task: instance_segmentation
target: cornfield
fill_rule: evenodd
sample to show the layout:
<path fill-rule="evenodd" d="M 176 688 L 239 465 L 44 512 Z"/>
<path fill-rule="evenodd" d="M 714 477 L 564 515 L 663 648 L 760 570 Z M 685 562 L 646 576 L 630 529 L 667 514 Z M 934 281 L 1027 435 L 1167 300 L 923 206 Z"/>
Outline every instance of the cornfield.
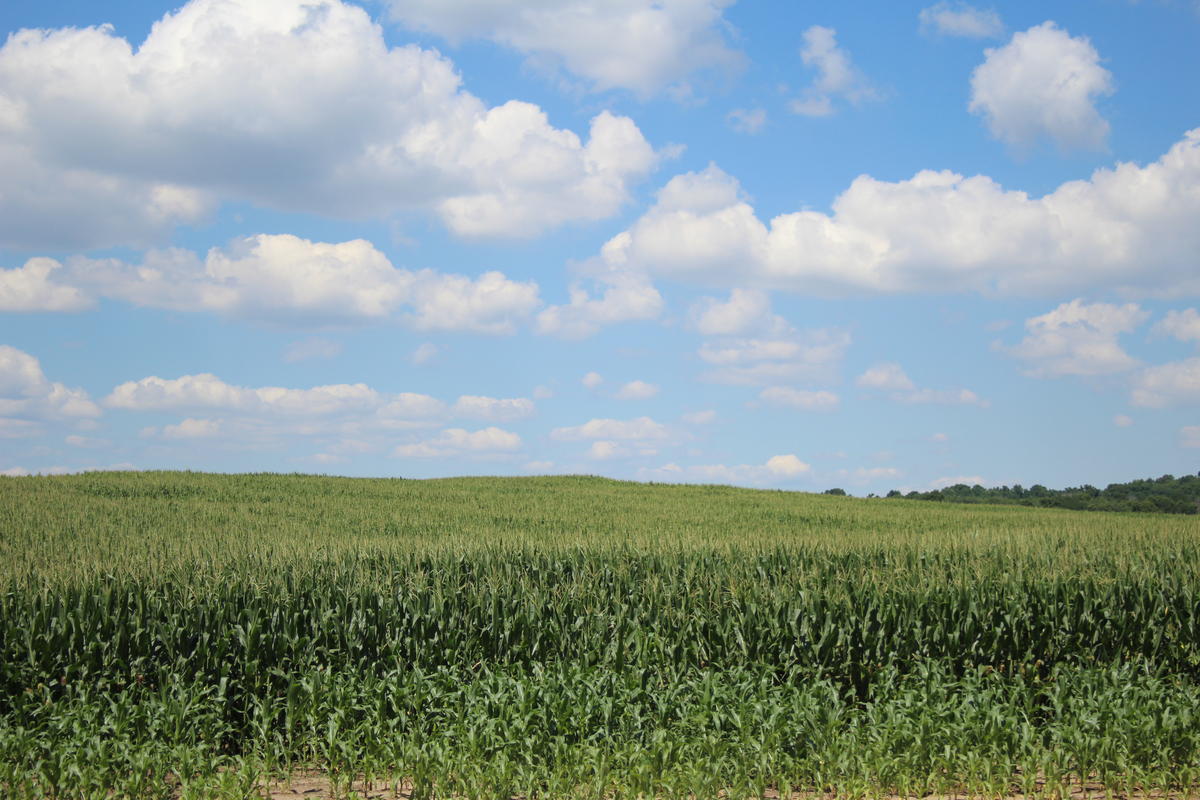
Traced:
<path fill-rule="evenodd" d="M 581 477 L 420 481 L 146 472 L 0 479 L 0 794 L 7 798 L 252 798 L 266 779 L 312 768 L 328 773 L 336 786 L 363 779 L 425 797 L 694 797 L 784 795 L 1064 794 L 1084 784 L 1111 792 L 1193 792 L 1200 780 L 1200 527 L 1191 518 L 875 500 L 702 486 L 644 485 Z"/>

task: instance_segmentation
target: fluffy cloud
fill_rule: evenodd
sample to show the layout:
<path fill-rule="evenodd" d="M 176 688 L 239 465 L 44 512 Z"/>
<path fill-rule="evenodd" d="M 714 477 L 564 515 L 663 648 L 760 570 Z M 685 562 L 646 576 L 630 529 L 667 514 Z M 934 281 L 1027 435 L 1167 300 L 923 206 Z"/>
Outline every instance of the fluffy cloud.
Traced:
<path fill-rule="evenodd" d="M 760 290 L 733 288 L 727 302 L 705 296 L 691 307 L 692 323 L 696 330 L 704 335 L 717 336 L 739 335 L 754 332 L 777 332 L 787 328 L 786 321 L 771 313 L 770 301 L 766 292 Z"/>
<path fill-rule="evenodd" d="M 713 423 L 717 417 L 717 411 L 710 409 L 682 414 L 682 420 L 686 423 L 692 425 L 705 425 Z"/>
<path fill-rule="evenodd" d="M 970 405 L 989 406 L 988 401 L 982 399 L 974 392 L 966 388 L 943 390 L 918 388 L 901 367 L 895 363 L 890 362 L 873 365 L 856 379 L 856 385 L 867 389 L 891 393 L 890 398 L 897 402 L 912 404 Z"/>
<path fill-rule="evenodd" d="M 236 239 L 226 248 L 211 248 L 203 260 L 189 251 L 178 249 L 150 251 L 139 266 L 112 259 L 72 258 L 63 278 L 90 295 L 119 299 L 138 305 L 184 311 L 210 311 L 237 317 L 312 324 L 375 320 L 398 314 L 415 329 L 465 331 L 487 334 L 509 334 L 540 305 L 537 284 L 511 281 L 499 272 L 487 272 L 476 278 L 425 270 L 411 271 L 397 268 L 369 242 L 360 239 L 339 243 L 314 242 L 291 235 L 257 235 Z"/>
<path fill-rule="evenodd" d="M 527 398 L 495 398 L 484 396 L 465 395 L 458 398 L 453 407 L 454 415 L 499 422 L 512 421 L 529 417 L 535 413 L 535 404 Z"/>
<path fill-rule="evenodd" d="M 623 385 L 617 392 L 615 397 L 619 399 L 627 399 L 631 400 L 651 398 L 658 394 L 659 390 L 658 386 L 639 380 L 634 380 Z"/>
<path fill-rule="evenodd" d="M 811 210 L 782 214 L 764 224 L 742 195 L 737 181 L 716 167 L 676 176 L 658 193 L 657 203 L 631 226 L 604 245 L 599 258 L 609 268 L 710 285 L 785 289 L 820 295 L 872 292 L 933 292 L 976 291 L 991 294 L 1043 295 L 1092 287 L 1138 293 L 1183 294 L 1200 292 L 1194 254 L 1200 251 L 1200 192 L 1200 131 L 1191 131 L 1159 160 L 1143 167 L 1128 163 L 1095 171 L 1088 180 L 1069 181 L 1041 198 L 1004 189 L 987 176 L 966 177 L 950 172 L 921 171 L 910 179 L 891 183 L 860 175 L 833 203 L 831 215 Z"/>
<path fill-rule="evenodd" d="M 771 384 L 784 380 L 798 380 L 821 381 L 830 379 L 850 342 L 850 335 L 843 331 L 819 329 L 805 332 L 789 331 L 779 336 L 767 338 L 741 338 L 721 339 L 703 344 L 698 351 L 700 358 L 713 367 L 704 377 L 709 380 L 720 383 L 751 385 Z"/>
<path fill-rule="evenodd" d="M 739 66 L 743 58 L 725 45 L 721 34 L 722 12 L 733 0 L 622 0 L 615 2 L 580 0 L 386 0 L 392 18 L 411 28 L 431 32 L 453 41 L 471 38 L 486 38 L 530 56 L 534 65 L 565 69 L 589 81 L 596 90 L 623 88 L 647 95 L 671 84 L 678 84 L 695 70 L 715 67 L 728 69 Z"/>
<path fill-rule="evenodd" d="M 602 376 L 596 372 L 592 371 L 585 374 L 581 380 L 581 384 L 590 389 L 593 389 L 599 386 L 604 380 Z"/>
<path fill-rule="evenodd" d="M 796 99 L 789 106 L 794 113 L 810 116 L 826 116 L 834 113 L 834 99 L 843 98 L 854 105 L 875 97 L 876 93 L 852 63 L 849 54 L 836 43 L 836 30 L 815 24 L 802 34 L 801 59 L 806 66 L 816 70 L 817 74 L 812 84 Z"/>
<path fill-rule="evenodd" d="M 1103 149 L 1110 128 L 1095 107 L 1096 98 L 1113 92 L 1112 75 L 1100 65 L 1100 56 L 1085 36 L 1074 38 L 1051 22 L 1046 22 L 1015 35 L 1006 46 L 985 50 L 986 59 L 972 74 L 969 110 L 984 117 L 992 134 L 1008 144 L 1024 148 L 1044 137 L 1052 138 L 1061 148 Z"/>
<path fill-rule="evenodd" d="M 246 388 L 226 383 L 215 375 L 205 374 L 186 375 L 176 379 L 164 379 L 154 376 L 120 384 L 103 400 L 106 406 L 113 408 L 134 411 L 195 409 L 227 409 L 245 412 L 313 416 L 359 411 L 386 407 L 387 398 L 364 384 L 340 384 L 320 386 L 309 389 L 293 389 L 278 387 Z"/>
<path fill-rule="evenodd" d="M 1006 350 L 1029 365 L 1026 374 L 1038 377 L 1054 377 L 1066 375 L 1094 376 L 1122 372 L 1136 367 L 1139 363 L 1123 350 L 1118 341 L 1119 335 L 1132 332 L 1150 316 L 1134 303 L 1118 306 L 1103 303 L 1087 304 L 1078 299 L 1061 305 L 1047 313 L 1027 320 L 1025 324 L 1027 335 L 1019 344 Z"/>
<path fill-rule="evenodd" d="M 464 455 L 506 453 L 519 450 L 522 444 L 520 437 L 516 434 L 496 427 L 490 427 L 472 432 L 458 428 L 444 429 L 439 436 L 416 444 L 400 445 L 393 450 L 393 456 L 409 458 L 436 458 L 460 456 Z"/>
<path fill-rule="evenodd" d="M 1134 405 L 1156 408 L 1177 405 L 1187 405 L 1200 403 L 1200 357 L 1146 368 L 1134 376 L 1131 399 Z"/>
<path fill-rule="evenodd" d="M 940 2 L 934 5 L 921 10 L 919 17 L 922 31 L 947 36 L 974 38 L 992 38 L 1000 36 L 1005 29 L 996 10 L 990 9 L 984 10 L 963 2 Z"/>
<path fill-rule="evenodd" d="M 839 398 L 835 393 L 823 390 L 819 391 L 798 390 L 790 387 L 769 387 L 760 392 L 759 398 L 765 402 L 774 405 L 808 411 L 828 411 L 835 410 L 839 404 Z"/>
<path fill-rule="evenodd" d="M 1156 333 L 1173 337 L 1181 341 L 1200 341 L 1200 313 L 1195 309 L 1189 308 L 1181 311 L 1175 310 L 1168 311 L 1164 319 L 1157 323 L 1153 328 Z"/>
<path fill-rule="evenodd" d="M 162 438 L 176 440 L 197 439 L 214 437 L 220 434 L 222 425 L 220 420 L 193 418 L 187 418 L 176 424 L 164 426 L 161 432 Z"/>
<path fill-rule="evenodd" d="M 36 422 L 40 420 L 84 419 L 100 416 L 101 410 L 82 389 L 68 387 L 61 383 L 50 381 L 45 375 L 37 358 L 16 348 L 0 344 L 0 416 L 5 422 L 0 435 L 11 436 L 31 435 L 37 432 Z"/>
<path fill-rule="evenodd" d="M 603 326 L 629 321 L 654 320 L 662 313 L 663 301 L 660 293 L 643 276 L 626 272 L 615 272 L 597 279 L 603 287 L 603 294 L 596 298 L 578 285 L 572 286 L 569 292 L 569 304 L 547 307 L 537 316 L 537 329 L 539 333 L 570 339 L 582 339 L 596 334 Z"/>
<path fill-rule="evenodd" d="M 762 465 L 732 465 L 716 464 L 682 467 L 672 462 L 659 468 L 645 468 L 638 471 L 638 479 L 671 482 L 696 482 L 750 485 L 763 485 L 798 479 L 811 474 L 812 467 L 793 454 L 772 456 Z"/>
<path fill-rule="evenodd" d="M 22 267 L 13 269 L 0 269 L 0 312 L 78 311 L 92 304 L 78 288 L 58 284 L 51 279 L 52 274 L 62 269 L 60 262 L 47 258 L 34 258 L 27 261 Z"/>
<path fill-rule="evenodd" d="M 603 112 L 592 120 L 588 139 L 552 126 L 541 108 L 515 100 L 490 108 L 463 89 L 451 63 L 437 53 L 414 46 L 388 48 L 381 31 L 363 8 L 336 0 L 193 0 L 160 20 L 136 49 L 109 26 L 17 31 L 0 49 L 0 173 L 5 174 L 5 191 L 0 197 L 0 244 L 72 248 L 144 242 L 168 231 L 174 223 L 199 220 L 219 198 L 228 198 L 283 209 L 347 217 L 376 217 L 410 209 L 429 209 L 462 235 L 528 236 L 570 220 L 594 220 L 612 215 L 627 198 L 628 185 L 651 169 L 657 157 L 630 119 Z"/>
<path fill-rule="evenodd" d="M 605 440 L 656 441 L 668 438 L 669 432 L 665 425 L 644 416 L 627 421 L 604 418 L 593 419 L 579 426 L 554 428 L 550 434 L 551 438 L 560 441 Z"/>

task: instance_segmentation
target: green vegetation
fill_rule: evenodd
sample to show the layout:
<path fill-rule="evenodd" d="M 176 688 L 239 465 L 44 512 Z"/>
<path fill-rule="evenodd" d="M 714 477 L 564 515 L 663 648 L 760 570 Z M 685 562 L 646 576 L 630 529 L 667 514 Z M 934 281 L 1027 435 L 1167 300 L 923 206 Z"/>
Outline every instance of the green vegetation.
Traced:
<path fill-rule="evenodd" d="M 895 489 L 886 496 L 920 500 L 968 503 L 1011 504 L 1040 507 L 1095 511 L 1122 511 L 1187 514 L 1200 514 L 1200 475 L 1177 478 L 1169 474 L 1158 478 L 1111 484 L 1102 490 L 1090 485 L 1053 490 L 1037 484 L 1027 489 L 1020 485 L 986 488 L 980 485 L 957 484 L 943 489 L 926 492 L 911 491 L 905 495 Z"/>
<path fill-rule="evenodd" d="M 277 475 L 221 476 L 181 473 L 95 473 L 78 476 L 0 479 L 0 794 L 7 798 L 243 797 L 265 777 L 313 766 L 343 780 L 356 775 L 412 784 L 418 796 L 510 797 L 757 796 L 769 788 L 846 794 L 1055 791 L 1083 777 L 1117 791 L 1195 787 L 1200 779 L 1200 531 L 1192 518 L 874 500 L 705 486 L 639 485 L 594 478 L 359 480 Z"/>

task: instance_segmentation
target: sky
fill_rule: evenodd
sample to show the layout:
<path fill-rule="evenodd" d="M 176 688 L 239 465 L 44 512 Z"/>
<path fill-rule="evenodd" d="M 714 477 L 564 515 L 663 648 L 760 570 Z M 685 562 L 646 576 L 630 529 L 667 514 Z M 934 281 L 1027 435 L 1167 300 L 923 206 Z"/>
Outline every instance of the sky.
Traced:
<path fill-rule="evenodd" d="M 0 18 L 0 475 L 106 469 L 176 469 L 423 478 L 462 475 L 591 474 L 644 481 L 713 483 L 862 495 L 964 484 L 1073 486 L 1197 472 L 1200 459 L 1200 4 L 1191 0 L 768 3 L 740 0 L 192 0 L 188 3 L 4 0 Z"/>

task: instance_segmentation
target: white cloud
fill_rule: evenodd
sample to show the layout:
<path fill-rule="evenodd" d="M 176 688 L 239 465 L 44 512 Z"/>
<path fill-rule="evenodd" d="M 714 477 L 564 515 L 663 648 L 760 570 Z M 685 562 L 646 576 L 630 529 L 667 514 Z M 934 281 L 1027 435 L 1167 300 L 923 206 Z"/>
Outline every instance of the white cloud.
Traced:
<path fill-rule="evenodd" d="M 453 407 L 454 414 L 461 417 L 467 417 L 498 422 L 512 421 L 529 417 L 535 413 L 535 404 L 528 398 L 495 398 L 484 396 L 463 395 L 459 397 Z"/>
<path fill-rule="evenodd" d="M 740 108 L 730 111 L 726 116 L 727 123 L 738 133 L 752 134 L 759 133 L 765 126 L 767 119 L 767 113 L 763 108 L 745 109 Z"/>
<path fill-rule="evenodd" d="M 769 296 L 762 290 L 733 288 L 727 301 L 723 301 L 710 297 L 703 297 L 693 305 L 690 311 L 692 323 L 696 330 L 704 335 L 717 336 L 741 335 L 753 332 L 766 333 L 778 333 L 790 329 L 785 320 L 772 313 Z"/>
<path fill-rule="evenodd" d="M 415 365 L 424 365 L 430 362 L 437 356 L 440 351 L 437 345 L 429 342 L 424 342 L 414 349 L 410 355 L 409 360 Z"/>
<path fill-rule="evenodd" d="M 1138 362 L 1122 349 L 1118 341 L 1119 335 L 1132 332 L 1148 318 L 1149 314 L 1133 303 L 1119 306 L 1103 303 L 1087 304 L 1078 299 L 1060 305 L 1046 314 L 1026 320 L 1027 335 L 1018 345 L 1004 350 L 1029 364 L 1025 374 L 1038 377 L 1054 377 L 1066 375 L 1095 376 L 1127 371 L 1137 366 Z"/>
<path fill-rule="evenodd" d="M 426 269 L 415 272 L 394 267 L 385 255 L 368 242 L 360 239 L 339 243 L 312 242 L 289 234 L 271 235 L 262 234 L 234 240 L 228 248 L 211 248 L 203 260 L 181 248 L 148 252 L 139 266 L 112 259 L 71 258 L 67 271 L 69 280 L 93 294 L 120 299 L 138 305 L 184 311 L 210 311 L 238 317 L 307 324 L 344 323 L 386 318 L 400 312 L 413 328 L 508 335 L 540 305 L 537 284 L 513 282 L 498 272 L 486 272 L 475 279 Z"/>
<path fill-rule="evenodd" d="M 587 456 L 594 460 L 607 460 L 627 456 L 630 452 L 627 448 L 613 441 L 607 440 L 599 440 L 593 442 L 589 448 Z"/>
<path fill-rule="evenodd" d="M 76 311 L 89 307 L 92 303 L 79 289 L 54 282 L 50 276 L 62 268 L 61 263 L 49 258 L 28 259 L 22 267 L 11 269 L 0 269 L 0 312 L 43 312 Z"/>
<path fill-rule="evenodd" d="M 72 434 L 64 438 L 65 443 L 75 447 L 90 449 L 101 448 L 110 446 L 113 443 L 109 440 Z"/>
<path fill-rule="evenodd" d="M 843 331 L 818 329 L 804 332 L 794 332 L 775 338 L 743 338 L 725 339 L 704 343 L 698 351 L 699 358 L 716 368 L 705 374 L 706 379 L 720 383 L 755 385 L 776 383 L 782 380 L 829 380 L 850 342 L 850 335 Z"/>
<path fill-rule="evenodd" d="M 602 384 L 604 379 L 599 373 L 593 371 L 585 374 L 581 380 L 582 385 L 592 390 Z"/>
<path fill-rule="evenodd" d="M 296 341 L 291 343 L 284 352 L 284 362 L 295 363 L 307 360 L 322 359 L 331 359 L 341 354 L 343 348 L 340 343 L 317 337 L 312 337 Z"/>
<path fill-rule="evenodd" d="M 1118 427 L 1129 427 L 1134 424 L 1134 420 L 1129 415 L 1118 414 L 1113 417 L 1113 424 Z"/>
<path fill-rule="evenodd" d="M 1200 426 L 1184 426 L 1180 431 L 1182 446 L 1192 448 L 1200 448 Z"/>
<path fill-rule="evenodd" d="M 787 454 L 770 457 L 765 464 L 766 470 L 773 475 L 786 478 L 796 477 L 811 471 L 811 466 L 797 458 L 794 454 Z"/>
<path fill-rule="evenodd" d="M 100 416 L 101 410 L 82 389 L 68 387 L 61 383 L 50 381 L 45 375 L 37 358 L 16 348 L 0 344 L 0 417 L 13 420 L 7 426 L 10 431 L 27 432 L 33 429 L 27 424 L 39 420 L 55 420 L 77 418 L 91 418 Z"/>
<path fill-rule="evenodd" d="M 1169 310 L 1166 317 L 1154 326 L 1153 331 L 1158 334 L 1170 336 L 1181 341 L 1200 341 L 1200 315 L 1195 308 L 1181 310 Z"/>
<path fill-rule="evenodd" d="M 714 68 L 727 70 L 739 67 L 743 57 L 726 46 L 722 34 L 722 10 L 734 0 L 621 0 L 615 3 L 584 0 L 386 0 L 392 18 L 413 29 L 432 32 L 453 41 L 483 37 L 527 55 L 535 66 L 562 68 L 588 81 L 595 90 L 625 88 L 646 96 L 665 87 L 682 84 L 693 71 Z"/>
<path fill-rule="evenodd" d="M 1011 145 L 1027 148 L 1043 137 L 1050 137 L 1062 148 L 1104 149 L 1109 127 L 1095 107 L 1096 98 L 1113 93 L 1112 75 L 1100 64 L 1100 56 L 1086 37 L 1074 38 L 1050 21 L 1016 34 L 1006 46 L 985 50 L 986 59 L 972 74 L 969 110 L 984 117 L 993 136 Z"/>
<path fill-rule="evenodd" d="M 669 435 L 668 429 L 664 425 L 644 416 L 627 421 L 605 418 L 593 419 L 579 426 L 554 428 L 549 435 L 553 440 L 563 441 L 599 440 L 642 441 L 654 441 L 667 439 Z"/>
<path fill-rule="evenodd" d="M 832 204 L 832 214 L 801 210 L 760 222 L 734 179 L 716 167 L 676 176 L 659 192 L 657 204 L 601 248 L 600 259 L 608 268 L 706 285 L 785 289 L 816 296 L 873 293 L 977 291 L 991 295 L 1047 295 L 1095 287 L 1127 293 L 1177 294 L 1200 293 L 1194 255 L 1200 251 L 1200 195 L 1193 190 L 1200 181 L 1200 131 L 1190 131 L 1159 160 L 1143 167 L 1128 163 L 1095 171 L 1088 180 L 1069 181 L 1041 198 L 1004 189 L 987 176 L 964 177 L 948 171 L 921 171 L 910 179 L 891 183 L 860 175 Z"/>
<path fill-rule="evenodd" d="M 910 391 L 916 387 L 899 364 L 889 362 L 875 365 L 869 368 L 856 379 L 856 385 L 865 388 L 889 391 Z"/>
<path fill-rule="evenodd" d="M 488 271 L 475 280 L 460 275 L 441 275 L 431 270 L 423 270 L 416 274 L 412 303 L 415 311 L 411 317 L 414 327 L 424 330 L 465 331 L 496 335 L 507 335 L 515 332 L 517 323 L 529 317 L 540 304 L 537 285 L 533 282 L 521 283 L 509 280 L 501 272 Z"/>
<path fill-rule="evenodd" d="M 769 387 L 760 392 L 759 397 L 763 401 L 773 405 L 789 407 L 807 411 L 828 411 L 835 410 L 839 404 L 839 398 L 837 394 L 826 390 L 816 391 L 799 390 L 788 387 Z"/>
<path fill-rule="evenodd" d="M 580 339 L 595 335 L 603 326 L 629 321 L 654 320 L 661 314 L 663 304 L 662 297 L 654 286 L 641 275 L 615 272 L 597 279 L 604 287 L 602 296 L 594 297 L 578 285 L 572 286 L 569 292 L 569 304 L 546 307 L 537 317 L 537 329 L 539 333 L 570 339 Z"/>
<path fill-rule="evenodd" d="M 717 417 L 717 411 L 709 409 L 693 412 L 686 413 L 681 417 L 685 423 L 693 425 L 705 425 L 713 423 Z"/>
<path fill-rule="evenodd" d="M 239 411 L 280 413 L 303 416 L 341 413 L 382 407 L 386 398 L 363 383 L 318 386 L 308 389 L 293 389 L 278 387 L 247 388 L 228 384 L 212 374 L 205 373 L 166 380 L 155 376 L 124 383 L 114 388 L 104 402 L 108 407 L 136 411 L 199 408 L 225 408 Z"/>
<path fill-rule="evenodd" d="M 1134 405 L 1155 408 L 1177 405 L 1200 403 L 1200 357 L 1145 368 L 1134 376 L 1131 399 Z"/>
<path fill-rule="evenodd" d="M 790 108 L 794 113 L 810 116 L 826 116 L 834 113 L 834 101 L 840 97 L 855 105 L 876 97 L 877 93 L 853 65 L 848 53 L 837 44 L 835 29 L 814 24 L 802 34 L 801 59 L 806 66 L 816 70 L 817 74 L 811 85 L 796 99 L 791 102 Z"/>
<path fill-rule="evenodd" d="M 856 379 L 856 385 L 871 390 L 889 392 L 893 401 L 910 404 L 975 405 L 987 407 L 989 402 L 981 398 L 974 392 L 966 388 L 943 390 L 939 390 L 917 387 L 898 363 L 887 362 L 874 365 L 868 369 Z"/>
<path fill-rule="evenodd" d="M 772 456 L 762 465 L 728 465 L 720 464 L 681 466 L 672 462 L 658 468 L 643 468 L 637 472 L 639 479 L 672 482 L 696 482 L 747 485 L 765 485 L 794 480 L 811 474 L 811 466 L 792 454 Z"/>
<path fill-rule="evenodd" d="M 922 31 L 947 36 L 974 38 L 993 38 L 1001 36 L 1005 28 L 995 9 L 982 9 L 961 1 L 957 2 L 943 1 L 921 10 L 919 17 Z"/>
<path fill-rule="evenodd" d="M 336 0 L 193 0 L 156 23 L 146 40 L 137 47 L 116 35 L 111 26 L 17 31 L 0 49 L 0 172 L 7 179 L 0 203 L 0 244 L 70 248 L 142 243 L 167 232 L 175 223 L 197 221 L 222 197 L 288 210 L 344 217 L 377 217 L 411 209 L 433 210 L 452 231 L 464 235 L 529 236 L 568 221 L 602 219 L 615 213 L 628 197 L 629 185 L 651 169 L 657 157 L 630 119 L 603 112 L 593 119 L 586 142 L 572 131 L 553 127 L 540 107 L 513 100 L 491 108 L 463 89 L 452 64 L 437 53 L 411 45 L 388 48 L 382 31 L 363 8 Z"/>
<path fill-rule="evenodd" d="M 164 426 L 160 435 L 165 439 L 174 440 L 185 440 L 217 437 L 221 432 L 222 424 L 221 420 L 194 418 L 186 418 L 179 423 Z"/>
<path fill-rule="evenodd" d="M 659 393 L 659 387 L 655 385 L 639 380 L 635 380 L 625 384 L 619 389 L 615 395 L 616 398 L 629 400 L 646 399 L 653 397 Z"/>
<path fill-rule="evenodd" d="M 495 427 L 489 427 L 472 432 L 458 428 L 445 429 L 435 438 L 413 444 L 399 445 L 393 451 L 393 456 L 413 458 L 437 458 L 476 454 L 505 453 L 519 450 L 522 443 L 520 438 L 517 434 Z"/>

